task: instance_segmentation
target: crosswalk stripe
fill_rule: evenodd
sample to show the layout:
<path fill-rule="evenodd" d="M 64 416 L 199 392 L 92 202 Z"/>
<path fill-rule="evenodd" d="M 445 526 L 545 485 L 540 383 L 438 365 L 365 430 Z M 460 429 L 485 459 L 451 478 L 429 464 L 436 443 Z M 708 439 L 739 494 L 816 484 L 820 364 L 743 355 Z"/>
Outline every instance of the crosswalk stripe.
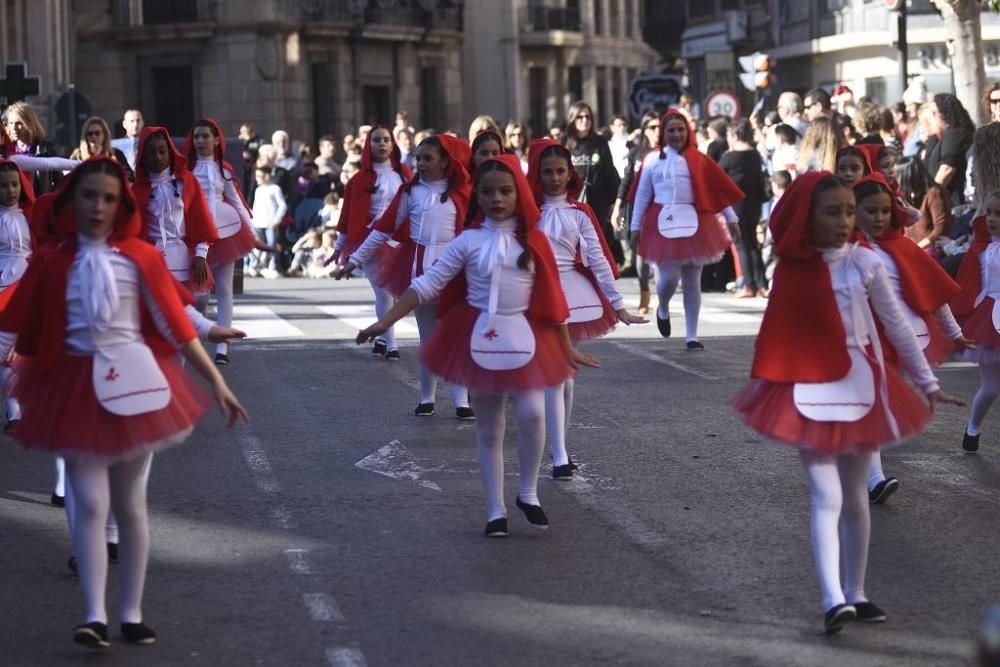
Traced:
<path fill-rule="evenodd" d="M 305 335 L 299 328 L 294 326 L 274 312 L 270 307 L 262 305 L 242 305 L 236 304 L 234 308 L 234 316 L 233 327 L 247 333 L 248 338 L 255 339 L 300 337 Z"/>
<path fill-rule="evenodd" d="M 350 304 L 348 305 L 316 305 L 318 310 L 339 320 L 352 329 L 358 330 L 367 327 L 376 321 L 374 306 L 362 304 Z M 418 336 L 418 331 L 414 317 L 407 317 L 397 323 L 394 330 L 397 337 L 408 338 Z"/>

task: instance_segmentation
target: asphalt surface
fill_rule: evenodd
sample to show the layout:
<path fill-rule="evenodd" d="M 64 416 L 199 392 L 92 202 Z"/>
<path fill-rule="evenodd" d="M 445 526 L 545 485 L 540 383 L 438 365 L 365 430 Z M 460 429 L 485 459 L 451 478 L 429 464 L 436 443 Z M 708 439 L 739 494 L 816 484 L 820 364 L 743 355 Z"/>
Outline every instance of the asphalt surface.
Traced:
<path fill-rule="evenodd" d="M 403 360 L 390 363 L 349 342 L 360 322 L 371 321 L 365 282 L 250 279 L 236 316 L 253 337 L 234 348 L 225 375 L 253 415 L 253 421 L 229 431 L 214 412 L 184 445 L 156 456 L 150 484 L 152 550 L 144 605 L 145 621 L 160 633 L 155 647 L 126 646 L 111 623 L 113 648 L 97 656 L 73 646 L 70 629 L 84 618 L 78 583 L 66 567 L 69 549 L 63 512 L 49 505 L 52 477 L 49 457 L 8 444 L 0 447 L 0 532 L 3 550 L 1 665 L 59 665 L 953 665 L 972 664 L 977 623 L 985 607 L 1000 600 L 1000 561 L 996 560 L 1000 478 L 1000 440 L 988 419 L 979 455 L 963 455 L 960 444 L 966 409 L 943 407 L 925 434 L 884 454 L 886 469 L 901 480 L 900 492 L 874 510 L 868 593 L 890 616 L 883 626 L 852 625 L 842 637 L 825 638 L 809 542 L 807 484 L 796 452 L 746 430 L 727 403 L 745 381 L 763 301 L 708 295 L 702 332 L 705 352 L 686 352 L 681 339 L 660 340 L 653 324 L 633 327 L 585 348 L 601 360 L 601 369 L 580 371 L 569 437 L 569 451 L 582 468 L 572 483 L 554 482 L 545 463 L 539 494 L 553 527 L 543 533 L 532 529 L 513 505 L 518 471 L 510 421 L 506 449 L 511 536 L 505 540 L 484 539 L 485 509 L 475 461 L 474 425 L 456 421 L 446 387 L 440 386 L 435 417 L 416 419 L 415 331 L 401 330 Z M 951 364 L 939 372 L 946 390 L 970 398 L 978 385 L 975 368 Z M 109 614 L 116 619 L 117 584 L 113 565 L 109 579 Z M 634 280 L 621 281 L 634 307 Z M 677 298 L 674 330 L 683 330 Z"/>

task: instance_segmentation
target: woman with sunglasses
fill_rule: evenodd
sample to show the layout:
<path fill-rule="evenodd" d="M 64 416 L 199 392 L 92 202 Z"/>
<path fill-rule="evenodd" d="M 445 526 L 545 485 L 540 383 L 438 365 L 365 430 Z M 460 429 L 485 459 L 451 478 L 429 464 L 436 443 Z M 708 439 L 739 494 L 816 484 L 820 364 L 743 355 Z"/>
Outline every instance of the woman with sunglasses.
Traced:
<path fill-rule="evenodd" d="M 124 152 L 112 147 L 110 129 L 107 123 L 102 117 L 92 116 L 85 121 L 81 133 L 80 143 L 71 155 L 71 159 L 82 161 L 100 155 L 112 158 L 123 167 L 129 182 L 134 182 L 135 178 Z"/>
<path fill-rule="evenodd" d="M 509 121 L 505 129 L 505 147 L 508 152 L 517 156 L 521 165 L 523 173 L 527 174 L 529 166 L 529 148 L 532 138 L 529 129 L 517 121 Z"/>

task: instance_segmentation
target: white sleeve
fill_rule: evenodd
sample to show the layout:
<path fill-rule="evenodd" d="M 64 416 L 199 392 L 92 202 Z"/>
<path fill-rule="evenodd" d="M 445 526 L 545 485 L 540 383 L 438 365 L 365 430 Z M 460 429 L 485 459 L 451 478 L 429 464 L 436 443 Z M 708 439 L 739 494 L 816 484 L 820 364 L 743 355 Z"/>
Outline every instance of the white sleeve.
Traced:
<path fill-rule="evenodd" d="M 391 238 L 389 234 L 376 230 L 372 230 L 370 234 L 359 248 L 350 256 L 349 261 L 357 266 L 362 266 L 369 262 L 376 251 Z"/>
<path fill-rule="evenodd" d="M 340 250 L 342 251 L 346 244 L 347 238 L 347 233 L 341 233 L 336 236 L 335 247 L 336 250 Z"/>
<path fill-rule="evenodd" d="M 738 216 L 736 215 L 731 206 L 727 206 L 726 208 L 721 211 L 721 213 L 724 217 L 727 223 L 737 223 L 739 220 Z"/>
<path fill-rule="evenodd" d="M 13 332 L 4 331 L 0 331 L 0 359 L 6 359 L 16 342 L 17 334 Z"/>
<path fill-rule="evenodd" d="M 621 310 L 624 306 L 624 299 L 616 289 L 614 275 L 603 250 L 595 228 L 588 217 L 584 214 L 580 214 L 580 236 L 585 241 L 588 264 L 589 268 L 593 273 L 602 291 L 614 310 Z"/>
<path fill-rule="evenodd" d="M 410 287 L 417 293 L 420 303 L 429 303 L 435 301 L 443 290 L 456 275 L 465 268 L 468 251 L 468 242 L 465 234 L 457 237 L 449 243 L 444 252 L 425 273 L 412 281 Z"/>
<path fill-rule="evenodd" d="M 274 217 L 272 222 L 272 226 L 280 225 L 288 210 L 287 203 L 280 188 L 275 188 L 271 196 L 275 212 Z"/>
<path fill-rule="evenodd" d="M 656 162 L 649 159 L 648 164 L 644 164 L 640 172 L 640 179 L 635 198 L 630 225 L 630 231 L 640 231 L 641 229 L 643 218 L 649 205 L 653 200 L 654 195 L 653 190 L 653 172 Z"/>
<path fill-rule="evenodd" d="M 955 340 L 962 336 L 962 331 L 954 317 L 949 305 L 946 303 L 941 306 L 934 314 L 945 333 L 951 340 Z"/>
<path fill-rule="evenodd" d="M 73 169 L 81 163 L 79 160 L 75 160 L 56 157 L 39 157 L 17 154 L 9 155 L 9 159 L 17 164 L 22 170 L 31 172 L 52 170 L 57 171 L 69 171 Z"/>
<path fill-rule="evenodd" d="M 875 269 L 869 293 L 869 299 L 873 309 L 882 323 L 887 337 L 897 352 L 914 382 L 927 394 L 933 393 L 939 389 L 938 382 L 917 342 L 913 329 L 906 318 L 894 293 L 885 267 L 880 262 Z"/>
<path fill-rule="evenodd" d="M 197 331 L 199 338 L 206 339 L 210 330 L 216 324 L 201 313 L 192 305 L 186 305 L 185 311 Z"/>
<path fill-rule="evenodd" d="M 195 245 L 195 256 L 203 259 L 207 258 L 207 254 L 209 249 L 209 242 L 201 242 Z"/>
<path fill-rule="evenodd" d="M 176 349 L 180 348 L 182 344 L 188 342 L 177 340 L 170 328 L 162 311 L 145 283 L 140 281 L 142 298 L 147 307 L 155 325 L 157 330 L 170 345 Z"/>
<path fill-rule="evenodd" d="M 409 215 L 410 201 L 410 193 L 405 190 L 401 196 L 394 223 L 394 229 L 398 231 Z"/>

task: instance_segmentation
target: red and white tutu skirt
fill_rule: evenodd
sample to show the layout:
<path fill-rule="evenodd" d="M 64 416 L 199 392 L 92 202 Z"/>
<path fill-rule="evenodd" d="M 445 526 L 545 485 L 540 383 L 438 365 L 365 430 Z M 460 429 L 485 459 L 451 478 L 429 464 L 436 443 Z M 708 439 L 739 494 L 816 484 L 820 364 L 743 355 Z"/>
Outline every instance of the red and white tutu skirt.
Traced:
<path fill-rule="evenodd" d="M 1 290 L 0 293 L 0 312 L 3 312 L 15 293 L 16 288 L 19 283 L 19 279 Z"/>
<path fill-rule="evenodd" d="M 573 376 L 575 371 L 564 347 L 558 328 L 554 325 L 528 320 L 535 337 L 535 355 L 529 363 L 517 369 L 501 371 L 488 370 L 481 367 L 472 359 L 470 348 L 473 328 L 481 311 L 463 302 L 452 307 L 435 327 L 430 339 L 421 346 L 421 362 L 433 373 L 448 382 L 468 388 L 472 392 L 498 394 L 557 386 Z"/>
<path fill-rule="evenodd" d="M 115 415 L 103 408 L 96 396 L 92 380 L 92 356 L 63 355 L 51 370 L 41 370 L 32 359 L 20 357 L 15 361 L 11 394 L 21 402 L 22 417 L 11 433 L 25 448 L 46 450 L 68 458 L 89 458 L 111 462 L 126 459 L 181 443 L 187 438 L 213 401 L 207 391 L 192 378 L 173 357 L 155 357 L 171 388 L 171 400 L 164 409 L 133 416 Z"/>
<path fill-rule="evenodd" d="M 209 248 L 207 260 L 210 265 L 219 266 L 235 262 L 248 256 L 255 247 L 258 240 L 255 231 L 244 224 L 240 224 L 239 231 L 226 238 L 222 238 L 212 243 Z M 235 210 L 229 204 L 220 204 L 217 209 L 217 214 L 228 209 L 234 215 L 238 215 Z"/>
<path fill-rule="evenodd" d="M 976 342 L 977 350 L 966 351 L 964 356 L 966 360 L 982 363 L 1000 363 L 1000 335 L 993 323 L 992 313 L 994 306 L 994 299 L 986 296 L 982 301 L 966 319 L 962 326 L 964 336 Z"/>
<path fill-rule="evenodd" d="M 595 290 L 603 308 L 601 317 L 588 321 L 567 323 L 570 338 L 574 344 L 602 337 L 613 330 L 617 324 L 618 320 L 617 313 L 601 290 Z"/>
<path fill-rule="evenodd" d="M 383 256 L 380 261 L 377 276 L 377 284 L 394 296 L 400 297 L 409 287 L 413 277 L 418 277 L 423 274 L 423 265 L 426 246 L 417 243 L 411 239 L 406 239 L 392 252 Z M 416 271 L 414 276 L 414 266 L 416 262 Z"/>
<path fill-rule="evenodd" d="M 793 396 L 794 384 L 777 383 L 756 379 L 750 381 L 734 398 L 731 404 L 750 428 L 765 436 L 790 446 L 804 448 L 831 455 L 869 452 L 902 440 L 923 430 L 932 417 L 930 409 L 892 366 L 887 366 L 889 406 L 899 429 L 899 438 L 894 435 L 885 414 L 880 390 L 876 390 L 874 406 L 866 416 L 855 422 L 829 422 L 812 420 L 803 416 L 795 406 Z M 881 375 L 876 364 L 872 362 L 873 372 L 877 382 L 881 383 Z"/>
<path fill-rule="evenodd" d="M 661 234 L 658 227 L 658 216 L 663 205 L 651 203 L 644 216 L 641 226 L 639 253 L 645 260 L 653 263 L 668 262 L 690 265 L 705 265 L 715 263 L 723 257 L 731 242 L 729 235 L 715 213 L 698 213 L 698 229 L 694 235 L 686 238 L 668 239 Z"/>

